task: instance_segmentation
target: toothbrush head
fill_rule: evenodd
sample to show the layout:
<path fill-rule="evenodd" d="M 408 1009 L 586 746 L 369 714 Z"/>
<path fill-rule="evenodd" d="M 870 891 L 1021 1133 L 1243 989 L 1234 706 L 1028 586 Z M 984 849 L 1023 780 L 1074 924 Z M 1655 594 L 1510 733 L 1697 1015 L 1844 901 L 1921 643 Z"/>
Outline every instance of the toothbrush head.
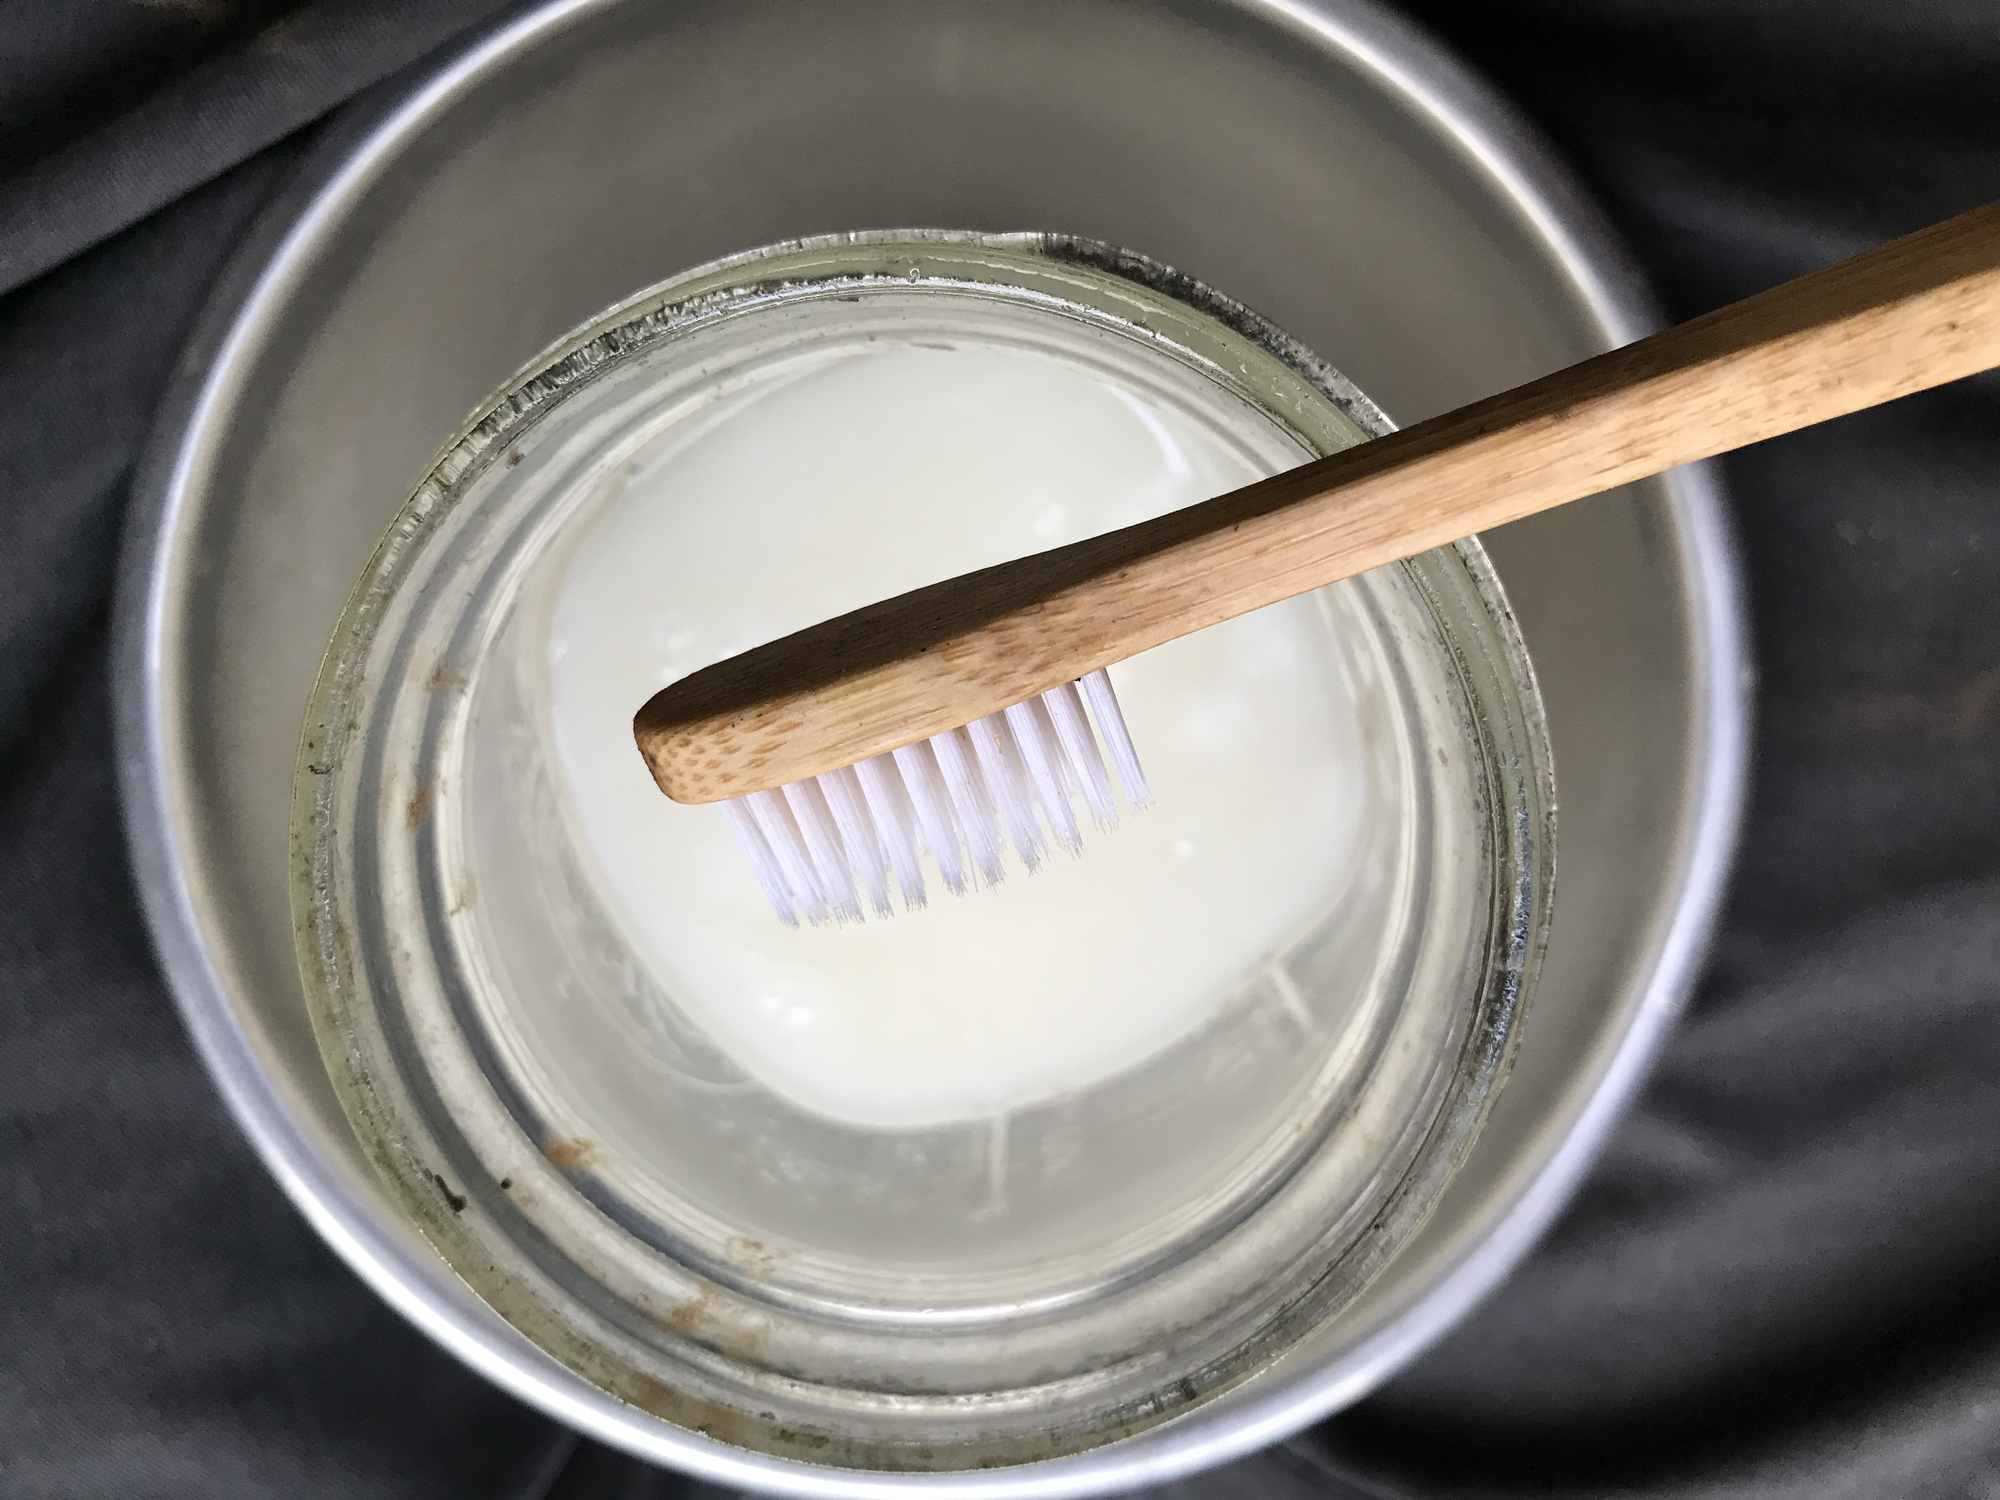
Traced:
<path fill-rule="evenodd" d="M 809 778 L 731 798 L 722 803 L 750 857 L 755 875 L 777 915 L 788 924 L 861 922 L 865 908 L 884 918 L 893 914 L 892 885 L 906 911 L 926 904 L 925 855 L 953 895 L 1002 881 L 1007 845 L 1031 873 L 1053 848 L 1075 855 L 1081 848 L 1078 805 L 1101 832 L 1115 828 L 1118 814 L 1107 758 L 1130 808 L 1149 804 L 1149 790 L 1109 677 L 1100 670 L 959 727 Z"/>

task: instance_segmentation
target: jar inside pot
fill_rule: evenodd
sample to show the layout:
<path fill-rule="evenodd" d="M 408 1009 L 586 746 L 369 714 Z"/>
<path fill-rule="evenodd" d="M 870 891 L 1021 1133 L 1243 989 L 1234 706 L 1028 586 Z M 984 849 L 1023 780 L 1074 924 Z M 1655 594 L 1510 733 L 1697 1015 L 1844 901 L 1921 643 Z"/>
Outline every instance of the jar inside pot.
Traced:
<path fill-rule="evenodd" d="M 844 237 L 739 256 L 627 303 L 535 366 L 443 457 L 372 563 L 322 673 L 301 781 L 303 962 L 342 1099 L 433 1241 L 476 1289 L 542 1346 L 616 1392 L 693 1426 L 719 1409 L 746 1446 L 866 1467 L 958 1467 L 1047 1456 L 1136 1430 L 1243 1379 L 1344 1300 L 1420 1225 L 1491 1102 L 1548 910 L 1548 760 L 1532 678 L 1495 581 L 1471 543 L 1323 590 L 1149 653 L 1113 672 L 1160 805 L 1091 840 L 1081 860 L 867 927 L 791 932 L 770 917 L 717 809 L 673 807 L 653 791 L 628 737 L 630 712 L 665 680 L 868 600 L 1164 511 L 1385 430 L 1381 416 L 1334 372 L 1215 294 L 1135 258 L 1065 239 L 911 233 Z"/>

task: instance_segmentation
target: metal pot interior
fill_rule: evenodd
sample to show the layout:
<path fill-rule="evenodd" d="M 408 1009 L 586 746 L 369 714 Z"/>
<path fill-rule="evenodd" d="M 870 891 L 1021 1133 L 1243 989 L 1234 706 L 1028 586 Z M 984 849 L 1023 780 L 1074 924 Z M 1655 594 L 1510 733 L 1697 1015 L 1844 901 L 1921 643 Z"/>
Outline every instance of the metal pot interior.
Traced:
<path fill-rule="evenodd" d="M 328 145 L 222 289 L 190 374 L 169 405 L 144 477 L 122 604 L 121 760 L 150 919 L 195 1038 L 266 1159 L 322 1232 L 397 1306 L 488 1375 L 597 1435 L 658 1459 L 759 1488 L 837 1494 L 848 1481 L 747 1454 L 644 1417 L 551 1365 L 467 1296 L 400 1218 L 356 1147 L 318 1058 L 296 971 L 285 862 L 293 751 L 316 664 L 352 581 L 414 482 L 475 405 L 563 331 L 678 268 L 791 236 L 885 225 L 1045 226 L 1136 248 L 1227 290 L 1324 355 L 1405 424 L 1638 334 L 1650 314 L 1600 225 L 1508 116 L 1420 38 L 1362 4 L 886 3 L 845 7 L 553 4 L 495 32 Z M 1537 665 L 1561 778 L 1560 883 L 1549 950 L 1510 1086 L 1435 1218 L 1358 1300 L 1259 1378 L 1177 1424 L 1060 1464 L 958 1480 L 985 1493 L 1103 1489 L 1201 1466 L 1269 1440 L 1366 1391 L 1420 1349 L 1503 1273 L 1560 1203 L 1638 1075 L 1689 982 L 1731 843 L 1743 771 L 1743 665 L 1732 558 L 1709 480 L 1687 471 L 1485 538 Z"/>

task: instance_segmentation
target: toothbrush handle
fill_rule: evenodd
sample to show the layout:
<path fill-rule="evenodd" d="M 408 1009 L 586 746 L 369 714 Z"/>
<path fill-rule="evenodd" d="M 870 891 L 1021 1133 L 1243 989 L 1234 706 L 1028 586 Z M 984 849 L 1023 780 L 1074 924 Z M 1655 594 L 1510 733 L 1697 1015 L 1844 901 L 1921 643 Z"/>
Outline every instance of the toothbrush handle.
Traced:
<path fill-rule="evenodd" d="M 1130 581 L 1168 592 L 1144 612 L 1207 624 L 1234 613 L 1677 467 L 2000 365 L 2000 204 L 1993 204 L 1483 401 L 1189 509 L 1135 550 Z M 1149 628 L 1127 623 L 1119 631 L 1127 643 L 1143 638 Z M 1121 587 L 1114 616 L 1128 621 L 1125 592 Z"/>
<path fill-rule="evenodd" d="M 634 731 L 659 784 L 678 801 L 709 801 L 819 773 L 965 723 L 1176 637 L 1386 563 L 1697 460 L 2000 365 L 2000 204 L 1994 204 L 1489 399 L 1171 514 L 883 602 L 724 662 L 662 690 L 638 715 Z"/>

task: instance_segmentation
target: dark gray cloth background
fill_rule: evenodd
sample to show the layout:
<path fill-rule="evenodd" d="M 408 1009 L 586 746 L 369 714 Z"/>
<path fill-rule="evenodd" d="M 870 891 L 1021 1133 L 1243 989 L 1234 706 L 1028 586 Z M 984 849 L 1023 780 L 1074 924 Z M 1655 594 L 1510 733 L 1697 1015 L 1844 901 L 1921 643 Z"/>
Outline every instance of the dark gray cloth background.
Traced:
<path fill-rule="evenodd" d="M 1584 1192 L 1528 1266 L 1443 1346 L 1356 1411 L 1251 1462 L 1171 1488 L 1176 1496 L 2000 1496 L 2000 538 L 2000 383 L 1988 377 L 1729 460 L 1762 668 L 1755 794 L 1723 930 L 1691 1015 Z M 192 1056 L 147 949 L 122 851 L 107 743 L 107 608 L 133 456 L 181 341 L 225 257 L 332 109 L 487 15 L 492 3 L 21 0 L 0 10 L 0 1072 L 0 1496 L 611 1497 L 714 1493 L 583 1442 L 488 1387 L 415 1334 L 335 1261 L 252 1160 Z M 1536 118 L 1605 204 L 1683 316 L 2000 194 L 2000 0 L 1425 0 L 1413 8 Z"/>

